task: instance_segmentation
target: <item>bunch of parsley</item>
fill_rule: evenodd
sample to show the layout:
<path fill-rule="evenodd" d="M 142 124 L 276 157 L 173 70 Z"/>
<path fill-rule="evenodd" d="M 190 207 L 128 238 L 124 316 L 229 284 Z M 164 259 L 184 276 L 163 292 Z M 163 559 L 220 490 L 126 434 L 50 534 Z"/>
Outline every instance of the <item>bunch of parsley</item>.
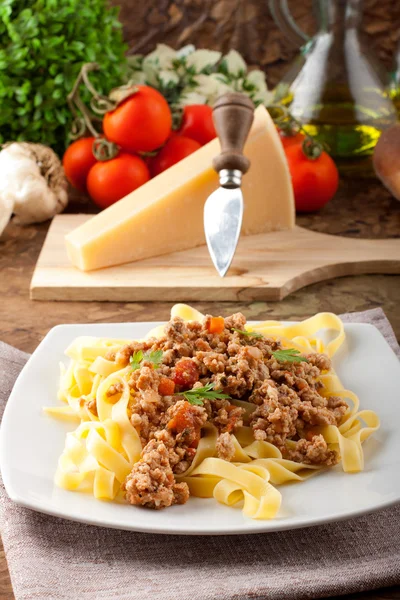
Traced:
<path fill-rule="evenodd" d="M 102 70 L 90 76 L 100 92 L 108 92 L 112 87 L 121 85 L 126 67 L 125 50 L 117 8 L 108 8 L 107 0 L 0 0 L 0 142 L 22 140 L 46 144 L 61 155 L 69 142 L 69 134 L 72 118 L 66 99 L 83 64 L 89 62 L 97 62 Z"/>

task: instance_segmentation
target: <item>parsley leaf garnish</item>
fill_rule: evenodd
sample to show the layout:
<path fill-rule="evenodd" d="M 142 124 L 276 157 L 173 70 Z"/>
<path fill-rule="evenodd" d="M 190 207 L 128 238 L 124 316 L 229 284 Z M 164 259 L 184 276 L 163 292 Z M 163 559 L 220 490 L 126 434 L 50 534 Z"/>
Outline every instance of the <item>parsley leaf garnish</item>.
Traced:
<path fill-rule="evenodd" d="M 179 394 L 185 397 L 185 398 L 190 404 L 202 406 L 203 404 L 203 399 L 230 399 L 229 395 L 221 393 L 217 391 L 213 391 L 214 383 L 210 382 L 203 387 L 188 390 Z"/>
<path fill-rule="evenodd" d="M 163 351 L 161 350 L 157 350 L 145 355 L 144 356 L 144 360 L 145 360 L 152 363 L 156 367 L 160 366 L 163 356 Z"/>
<path fill-rule="evenodd" d="M 132 370 L 136 370 L 140 368 L 140 365 L 143 359 L 144 355 L 142 350 L 140 350 L 136 352 L 130 357 L 130 362 L 132 369 Z"/>
<path fill-rule="evenodd" d="M 141 349 L 133 354 L 130 358 L 130 363 L 133 371 L 138 369 L 141 367 L 141 363 L 144 361 L 150 362 L 156 367 L 160 366 L 161 362 L 162 362 L 163 352 L 162 350 L 158 350 L 147 353 L 145 355 Z"/>
<path fill-rule="evenodd" d="M 253 331 L 239 330 L 241 329 L 232 328 L 232 331 L 234 331 L 241 334 L 249 337 L 253 337 L 258 339 L 262 339 L 263 337 L 264 336 L 260 333 Z"/>
<path fill-rule="evenodd" d="M 192 405 L 196 405 L 203 406 L 203 404 L 204 404 L 202 399 L 194 395 L 189 397 L 188 395 L 188 398 L 185 394 L 185 397 L 190 404 Z"/>
<path fill-rule="evenodd" d="M 292 348 L 286 349 L 280 349 L 272 352 L 272 356 L 279 361 L 284 362 L 289 362 L 293 363 L 298 362 L 309 362 L 307 358 L 301 355 L 300 351 L 296 349 Z"/>

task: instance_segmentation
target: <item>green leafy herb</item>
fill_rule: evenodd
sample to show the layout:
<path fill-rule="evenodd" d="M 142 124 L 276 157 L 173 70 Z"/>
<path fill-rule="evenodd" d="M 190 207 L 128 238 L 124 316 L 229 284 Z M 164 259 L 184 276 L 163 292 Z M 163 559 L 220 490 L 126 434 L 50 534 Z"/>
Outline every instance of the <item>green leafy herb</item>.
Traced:
<path fill-rule="evenodd" d="M 144 354 L 141 349 L 133 354 L 130 358 L 130 362 L 132 370 L 136 370 L 140 368 L 143 361 L 151 362 L 155 367 L 159 367 L 162 361 L 163 354 L 162 350 L 153 351 L 149 353 Z"/>
<path fill-rule="evenodd" d="M 221 393 L 217 391 L 213 391 L 214 383 L 211 382 L 202 387 L 186 391 L 178 395 L 183 395 L 188 402 L 193 405 L 198 405 L 203 406 L 203 399 L 230 399 L 229 395 Z"/>
<path fill-rule="evenodd" d="M 257 339 L 262 339 L 263 337 L 263 335 L 257 332 L 253 331 L 239 330 L 241 329 L 232 328 L 232 331 L 234 331 L 241 334 L 249 337 L 253 337 Z"/>
<path fill-rule="evenodd" d="M 161 365 L 163 356 L 163 352 L 162 350 L 158 350 L 144 355 L 144 360 L 152 363 L 155 367 L 159 367 Z"/>
<path fill-rule="evenodd" d="M 187 398 L 185 394 L 185 397 L 190 404 L 192 405 L 196 405 L 203 406 L 203 401 L 200 397 L 196 396 L 188 396 Z"/>
<path fill-rule="evenodd" d="M 281 349 L 271 353 L 278 361 L 285 362 L 297 363 L 302 362 L 308 362 L 308 359 L 306 357 L 302 356 L 299 350 L 292 348 L 287 349 Z"/>
<path fill-rule="evenodd" d="M 142 350 L 140 350 L 136 352 L 130 357 L 130 362 L 132 369 L 132 370 L 136 370 L 140 368 L 141 362 L 143 361 L 144 355 Z"/>
<path fill-rule="evenodd" d="M 121 25 L 117 19 L 118 9 L 109 7 L 106 0 L 6 0 L 0 0 L 0 143 L 25 140 L 50 146 L 61 155 L 70 141 L 69 136 L 73 116 L 67 104 L 67 97 L 83 64 L 96 61 L 101 69 L 90 77 L 96 89 L 107 94 L 110 89 L 122 83 L 127 75 L 126 46 L 123 41 Z M 91 95 L 84 95 L 83 99 L 86 103 Z"/>

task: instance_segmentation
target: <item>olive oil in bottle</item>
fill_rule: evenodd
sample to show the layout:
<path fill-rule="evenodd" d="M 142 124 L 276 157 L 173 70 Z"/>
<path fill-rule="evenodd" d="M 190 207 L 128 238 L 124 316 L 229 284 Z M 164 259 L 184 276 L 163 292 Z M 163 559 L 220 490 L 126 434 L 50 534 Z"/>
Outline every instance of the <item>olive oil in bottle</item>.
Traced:
<path fill-rule="evenodd" d="M 314 2 L 319 24 L 319 32 L 302 48 L 302 52 L 275 91 L 275 101 L 287 107 L 292 115 L 302 123 L 304 129 L 325 145 L 343 174 L 362 176 L 373 176 L 371 156 L 376 143 L 382 131 L 396 121 L 396 111 L 387 88 L 387 76 L 364 44 L 359 30 L 362 13 L 362 0 L 319 0 Z M 294 32 L 299 42 L 302 34 L 286 11 L 286 3 L 270 0 L 274 16 L 286 33 Z"/>

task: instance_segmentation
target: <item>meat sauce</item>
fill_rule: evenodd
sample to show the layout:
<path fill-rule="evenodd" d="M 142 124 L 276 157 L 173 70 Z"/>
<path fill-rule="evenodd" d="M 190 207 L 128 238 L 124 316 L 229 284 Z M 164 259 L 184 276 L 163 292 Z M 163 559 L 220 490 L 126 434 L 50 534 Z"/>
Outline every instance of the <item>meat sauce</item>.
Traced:
<path fill-rule="evenodd" d="M 173 318 L 165 327 L 165 337 L 130 344 L 120 349 L 112 359 L 122 366 L 128 365 L 131 356 L 140 350 L 146 354 L 162 350 L 160 364 L 143 363 L 130 377 L 131 399 L 128 408 L 132 424 L 138 430 L 143 446 L 142 458 L 134 466 L 125 483 L 126 498 L 130 503 L 159 508 L 186 501 L 189 495 L 186 484 L 177 483 L 175 477 L 189 468 L 201 437 L 201 428 L 209 421 L 218 429 L 217 455 L 226 460 L 232 460 L 235 453 L 232 436 L 244 423 L 244 410 L 233 403 L 234 399 L 244 400 L 254 405 L 254 411 L 248 416 L 245 424 L 251 427 L 255 440 L 264 440 L 277 446 L 285 458 L 312 465 L 329 466 L 339 461 L 337 453 L 329 449 L 323 437 L 318 434 L 318 427 L 325 425 L 338 425 L 348 407 L 343 398 L 323 396 L 320 374 L 330 368 L 330 359 L 322 354 L 310 353 L 300 363 L 277 359 L 274 354 L 281 346 L 275 339 L 247 335 L 245 329 L 246 319 L 240 312 L 227 318 L 207 316 L 203 322 L 185 322 L 179 318 Z M 199 390 L 197 405 L 191 404 L 185 394 Z M 220 393 L 218 397 L 200 397 L 205 388 Z"/>

